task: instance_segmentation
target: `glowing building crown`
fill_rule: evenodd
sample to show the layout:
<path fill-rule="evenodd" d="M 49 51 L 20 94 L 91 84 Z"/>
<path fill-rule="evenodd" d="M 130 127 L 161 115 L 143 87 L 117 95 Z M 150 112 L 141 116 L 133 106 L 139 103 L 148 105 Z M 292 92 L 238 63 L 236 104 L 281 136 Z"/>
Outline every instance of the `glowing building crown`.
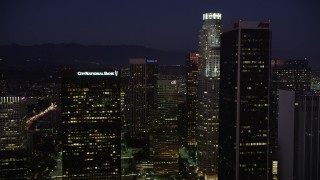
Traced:
<path fill-rule="evenodd" d="M 203 14 L 203 20 L 216 19 L 221 20 L 222 15 L 220 14 L 222 13 L 207 13 Z"/>

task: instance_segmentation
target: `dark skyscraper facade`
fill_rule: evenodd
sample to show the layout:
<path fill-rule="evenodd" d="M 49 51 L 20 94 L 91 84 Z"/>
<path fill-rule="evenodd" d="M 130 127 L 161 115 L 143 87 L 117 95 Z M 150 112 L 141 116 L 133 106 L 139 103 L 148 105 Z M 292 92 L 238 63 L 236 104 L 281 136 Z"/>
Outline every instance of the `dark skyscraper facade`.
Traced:
<path fill-rule="evenodd" d="M 62 156 L 63 176 L 64 179 L 121 179 L 121 174 L 120 146 L 121 140 L 120 117 L 120 91 L 119 72 L 115 69 L 96 70 L 92 71 L 88 70 L 75 70 L 67 69 L 62 72 L 62 89 L 61 93 L 63 140 L 62 138 L 63 148 Z"/>
<path fill-rule="evenodd" d="M 308 92 L 300 95 L 295 93 L 295 91 L 289 91 L 279 90 L 279 119 L 278 117 L 279 125 L 279 178 L 284 179 L 288 179 L 311 180 L 320 178 L 320 165 L 319 167 L 320 159 L 320 108 L 320 94 Z"/>
<path fill-rule="evenodd" d="M 320 94 L 306 94 L 298 97 L 298 117 L 295 117 L 298 119 L 297 130 L 295 133 L 297 143 L 296 145 L 297 149 L 295 163 L 295 169 L 294 173 L 296 179 L 303 180 L 311 180 L 320 179 Z"/>
<path fill-rule="evenodd" d="M 130 110 L 129 117 L 131 124 L 131 128 L 130 133 L 132 138 L 137 139 L 147 139 L 148 137 L 149 125 L 150 109 L 153 109 L 156 90 L 156 85 L 158 77 L 158 60 L 149 60 L 145 58 L 138 59 L 129 59 L 130 66 L 129 89 L 130 89 L 129 96 L 130 105 L 129 106 Z"/>
<path fill-rule="evenodd" d="M 272 82 L 273 94 L 277 94 L 273 97 L 272 104 L 274 112 L 272 113 L 278 115 L 277 119 L 278 125 L 278 148 L 279 170 L 279 179 L 289 179 L 298 176 L 294 174 L 300 171 L 293 169 L 299 167 L 297 159 L 299 145 L 297 141 L 299 136 L 300 121 L 298 117 L 298 105 L 301 106 L 298 102 L 299 96 L 311 90 L 311 70 L 308 64 L 308 60 L 304 59 L 305 60 L 272 60 Z"/>
<path fill-rule="evenodd" d="M 218 144 L 219 122 L 219 92 L 220 58 L 220 46 L 221 24 L 221 13 L 205 13 L 203 16 L 203 24 L 199 36 L 199 63 L 198 100 L 198 109 L 197 132 L 197 162 L 200 172 L 208 179 L 218 179 Z"/>
<path fill-rule="evenodd" d="M 320 178 L 320 165 L 319 167 L 320 159 L 320 96 L 316 93 L 312 93 L 296 94 L 295 91 L 291 91 L 279 90 L 278 103 L 279 115 L 278 119 L 279 125 L 278 135 L 279 149 L 279 179 L 288 179 L 311 180 Z"/>
<path fill-rule="evenodd" d="M 270 179 L 277 174 L 277 161 L 273 161 L 274 144 L 275 136 L 273 119 L 269 116 L 270 108 L 270 94 L 271 42 L 271 37 L 270 22 L 246 22 L 240 21 L 234 24 L 234 30 L 223 33 L 221 37 L 221 81 L 220 85 L 221 89 L 220 96 L 220 116 L 219 153 L 219 179 Z"/>
<path fill-rule="evenodd" d="M 187 144 L 190 149 L 196 150 L 197 140 L 196 142 L 197 113 L 198 99 L 197 95 L 198 85 L 198 77 L 199 69 L 198 71 L 199 61 L 199 54 L 194 53 L 190 53 L 187 57 L 186 62 L 186 105 L 187 137 L 186 136 Z"/>

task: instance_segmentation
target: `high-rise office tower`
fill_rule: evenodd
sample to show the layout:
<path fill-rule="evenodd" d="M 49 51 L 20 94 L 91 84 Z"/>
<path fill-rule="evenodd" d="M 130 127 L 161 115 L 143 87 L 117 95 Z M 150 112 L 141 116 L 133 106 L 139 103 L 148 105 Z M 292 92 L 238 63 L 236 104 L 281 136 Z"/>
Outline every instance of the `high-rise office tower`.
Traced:
<path fill-rule="evenodd" d="M 8 96 L 4 97 L 0 97 L 0 138 L 1 136 L 0 145 L 0 179 L 27 179 L 27 159 L 26 152 L 22 145 L 22 136 L 21 132 L 22 128 L 21 115 L 21 98 L 14 96 Z"/>
<path fill-rule="evenodd" d="M 158 80 L 156 100 L 156 104 L 155 108 L 152 112 L 153 116 L 152 129 L 151 128 L 152 140 L 152 152 L 154 164 L 154 172 L 155 176 L 162 178 L 168 178 L 171 176 L 178 175 L 179 171 L 179 142 L 178 129 L 179 109 L 178 105 L 179 101 L 178 96 L 178 85 L 179 81 L 175 80 Z"/>
<path fill-rule="evenodd" d="M 221 24 L 221 13 L 205 13 L 203 16 L 203 25 L 199 35 L 199 63 L 198 100 L 198 109 L 197 132 L 197 163 L 200 170 L 207 179 L 218 179 L 218 144 L 219 122 L 219 92 L 220 58 L 220 46 Z"/>
<path fill-rule="evenodd" d="M 196 133 L 197 113 L 198 99 L 197 95 L 198 85 L 198 72 L 199 58 L 199 54 L 194 53 L 190 53 L 187 57 L 186 62 L 186 109 L 187 137 L 186 141 L 187 141 L 188 148 L 191 149 L 196 150 L 196 143 L 197 145 L 196 137 Z"/>
<path fill-rule="evenodd" d="M 62 72 L 62 86 L 61 97 L 62 119 L 63 136 L 62 141 L 63 145 L 62 162 L 63 179 L 121 179 L 121 169 L 120 148 L 121 144 L 120 113 L 120 92 L 119 71 L 115 69 L 92 70 L 85 70 L 67 69 Z"/>
<path fill-rule="evenodd" d="M 132 138 L 137 139 L 148 139 L 148 133 L 149 129 L 148 125 L 148 121 L 150 117 L 150 109 L 152 109 L 154 105 L 154 98 L 156 91 L 156 85 L 158 77 L 158 60 L 151 60 L 144 58 L 138 59 L 129 59 L 130 66 L 129 89 L 130 89 L 129 96 L 130 106 L 129 104 L 130 111 L 129 118 L 131 122 L 131 128 L 130 133 Z"/>
<path fill-rule="evenodd" d="M 296 145 L 297 149 L 295 162 L 295 171 L 294 169 L 295 178 L 301 180 L 309 180 L 320 179 L 320 94 L 305 94 L 298 97 L 298 121 L 297 130 L 295 134 L 297 142 Z"/>
<path fill-rule="evenodd" d="M 295 162 L 294 164 L 295 144 L 295 127 L 296 111 L 297 107 L 295 103 L 295 92 L 286 90 L 278 90 L 277 93 L 277 110 L 278 118 L 277 116 L 278 124 L 278 154 L 279 168 L 278 179 L 281 180 L 290 179 L 294 179 L 294 168 Z"/>
<path fill-rule="evenodd" d="M 129 102 L 129 90 L 130 92 L 129 85 L 129 67 L 126 67 L 121 69 L 121 81 L 120 79 L 121 87 L 121 103 L 122 119 L 123 127 L 125 127 L 126 128 L 122 130 L 126 132 L 130 131 L 128 130 L 129 126 L 127 125 L 131 124 L 128 122 L 128 118 L 129 108 L 128 110 Z"/>
<path fill-rule="evenodd" d="M 297 163 L 297 158 L 296 160 L 298 149 L 297 137 L 299 126 L 299 119 L 295 116 L 297 116 L 298 104 L 298 96 L 310 91 L 311 83 L 311 71 L 308 65 L 308 60 L 304 60 L 272 60 L 272 83 L 273 93 L 278 95 L 277 96 L 273 96 L 273 100 L 271 101 L 273 106 L 272 110 L 276 110 L 273 113 L 278 115 L 277 121 L 278 123 L 278 147 L 279 169 L 279 179 L 293 179 L 294 173 L 299 171 L 293 169 Z"/>
<path fill-rule="evenodd" d="M 272 60 L 272 83 L 275 87 L 277 89 L 287 90 L 294 91 L 297 93 L 309 92 L 310 91 L 311 83 L 311 70 L 309 66 L 308 65 L 308 60 Z"/>
<path fill-rule="evenodd" d="M 269 22 L 252 22 L 240 21 L 234 24 L 234 29 L 230 31 L 222 33 L 221 40 L 221 53 L 220 114 L 219 153 L 219 179 L 267 179 L 276 178 L 277 174 L 277 161 L 273 161 L 273 154 L 275 150 L 275 142 L 276 126 L 274 118 L 270 116 L 270 99 L 271 92 L 270 87 L 271 65 L 271 31 Z"/>
<path fill-rule="evenodd" d="M 311 180 L 320 178 L 320 137 L 320 98 L 319 94 L 313 94 L 309 92 L 304 94 L 296 94 L 295 91 L 279 90 L 278 97 L 279 101 L 278 103 L 279 115 L 278 119 L 279 123 L 279 180 L 290 179 Z"/>

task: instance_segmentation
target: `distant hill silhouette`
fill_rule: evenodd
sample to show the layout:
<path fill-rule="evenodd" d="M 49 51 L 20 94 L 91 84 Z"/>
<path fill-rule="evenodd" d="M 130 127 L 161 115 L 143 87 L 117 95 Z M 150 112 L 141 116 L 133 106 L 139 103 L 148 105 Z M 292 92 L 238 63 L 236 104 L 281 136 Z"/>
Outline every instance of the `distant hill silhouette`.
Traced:
<path fill-rule="evenodd" d="M 84 65 L 89 64 L 112 65 L 116 66 L 121 65 L 127 65 L 129 61 L 129 58 L 148 57 L 150 59 L 158 59 L 161 65 L 183 64 L 186 56 L 187 50 L 185 52 L 181 51 L 177 52 L 171 51 L 164 51 L 148 48 L 142 46 L 126 45 L 111 46 L 99 45 L 84 45 L 73 43 L 65 43 L 61 44 L 46 44 L 29 46 L 17 45 L 19 44 L 4 45 L 0 46 L 0 58 L 2 63 L 9 64 L 23 64 L 27 62 L 35 62 L 43 64 L 64 64 L 77 65 L 75 64 Z"/>

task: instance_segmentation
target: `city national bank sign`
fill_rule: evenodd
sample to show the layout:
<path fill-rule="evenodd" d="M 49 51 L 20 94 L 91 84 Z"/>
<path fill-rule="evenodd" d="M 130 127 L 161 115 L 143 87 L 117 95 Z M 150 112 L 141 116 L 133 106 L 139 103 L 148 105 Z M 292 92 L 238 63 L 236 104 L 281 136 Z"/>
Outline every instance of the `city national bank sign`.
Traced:
<path fill-rule="evenodd" d="M 77 75 L 80 76 L 118 76 L 118 71 L 117 70 L 110 72 L 106 71 L 102 72 L 77 72 Z"/>

